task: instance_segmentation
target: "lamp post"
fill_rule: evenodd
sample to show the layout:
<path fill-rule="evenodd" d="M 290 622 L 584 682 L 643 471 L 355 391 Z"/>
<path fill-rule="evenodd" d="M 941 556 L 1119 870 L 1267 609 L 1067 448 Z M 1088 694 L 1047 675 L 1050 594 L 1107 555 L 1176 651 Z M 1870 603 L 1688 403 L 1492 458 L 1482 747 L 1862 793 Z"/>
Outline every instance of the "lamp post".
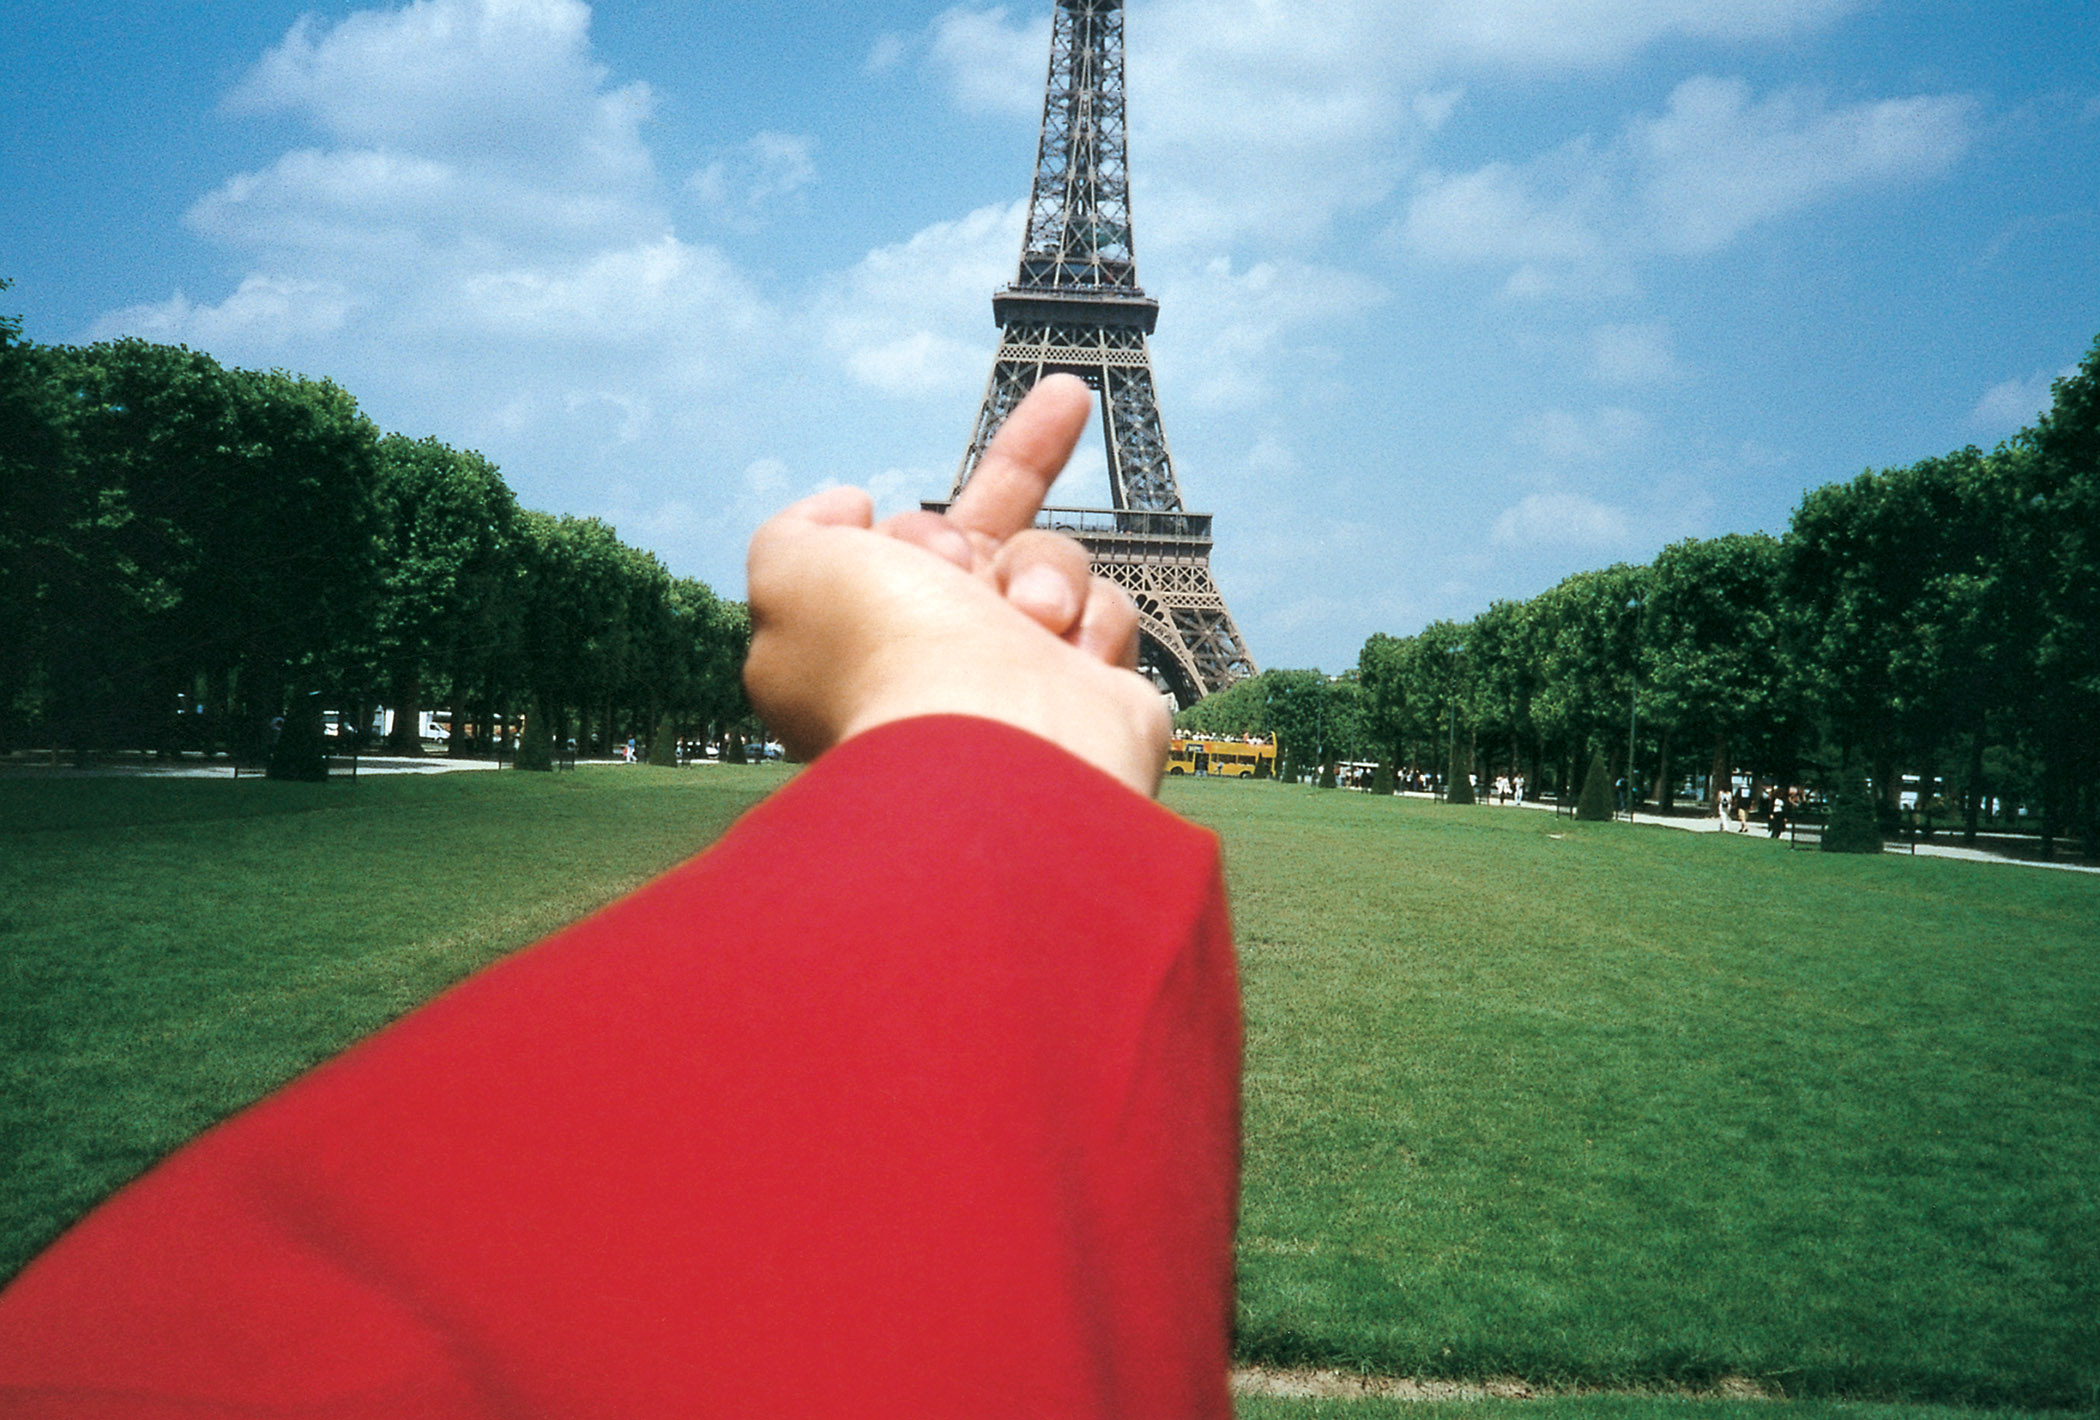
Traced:
<path fill-rule="evenodd" d="M 1635 633 L 1629 680 L 1629 731 L 1626 773 L 1628 822 L 1635 822 L 1635 805 L 1637 801 L 1637 783 L 1634 763 L 1637 726 L 1638 664 L 1638 620 L 1640 601 L 1638 597 L 1628 599 L 1627 609 L 1633 615 Z"/>
<path fill-rule="evenodd" d="M 1448 668 L 1447 683 L 1449 698 L 1449 725 L 1446 766 L 1445 802 L 1451 802 L 1458 774 L 1455 746 L 1455 728 L 1458 670 L 1458 657 L 1465 652 L 1465 643 L 1453 643 L 1449 649 L 1451 657 Z M 1471 802 L 1470 794 L 1465 802 Z"/>
<path fill-rule="evenodd" d="M 1634 758 L 1637 723 L 1637 674 L 1630 685 L 1629 704 L 1629 731 L 1627 773 L 1628 815 L 1629 823 L 1634 821 L 1637 788 L 1633 762 Z"/>

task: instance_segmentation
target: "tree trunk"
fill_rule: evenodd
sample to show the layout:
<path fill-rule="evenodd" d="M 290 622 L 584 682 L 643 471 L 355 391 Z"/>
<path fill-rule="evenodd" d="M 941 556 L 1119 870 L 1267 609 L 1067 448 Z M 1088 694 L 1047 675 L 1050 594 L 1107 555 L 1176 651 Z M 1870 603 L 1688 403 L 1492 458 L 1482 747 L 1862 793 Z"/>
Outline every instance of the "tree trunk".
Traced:
<path fill-rule="evenodd" d="M 1977 839 L 1979 818 L 1985 793 L 1983 778 L 1983 761 L 1985 734 L 1983 723 L 1979 719 L 1971 738 L 1964 806 L 1964 844 L 1973 845 Z"/>
<path fill-rule="evenodd" d="M 455 655 L 450 668 L 448 702 L 448 731 L 445 751 L 448 757 L 465 757 L 471 750 L 466 726 L 470 718 L 465 693 L 466 677 L 460 656 Z"/>
<path fill-rule="evenodd" d="M 2046 860 L 2053 858 L 2056 840 L 2060 831 L 2062 788 L 2065 766 L 2059 737 L 2053 724 L 2044 729 L 2041 795 L 2042 803 L 2042 824 L 2041 857 Z"/>
<path fill-rule="evenodd" d="M 1893 758 L 1885 749 L 1876 752 L 1873 764 L 1876 797 L 1881 807 L 1878 817 L 1885 824 L 1900 814 L 1900 777 L 1895 770 Z"/>
<path fill-rule="evenodd" d="M 387 739 L 387 747 L 394 753 L 408 755 L 421 754 L 420 726 L 422 689 L 419 672 L 412 666 L 397 670 L 393 680 L 393 696 L 395 719 L 392 732 Z"/>
<path fill-rule="evenodd" d="M 1659 737 L 1658 746 L 1658 761 L 1652 797 L 1660 812 L 1668 813 L 1674 805 L 1674 787 L 1670 779 L 1670 757 L 1672 728 L 1665 724 Z"/>

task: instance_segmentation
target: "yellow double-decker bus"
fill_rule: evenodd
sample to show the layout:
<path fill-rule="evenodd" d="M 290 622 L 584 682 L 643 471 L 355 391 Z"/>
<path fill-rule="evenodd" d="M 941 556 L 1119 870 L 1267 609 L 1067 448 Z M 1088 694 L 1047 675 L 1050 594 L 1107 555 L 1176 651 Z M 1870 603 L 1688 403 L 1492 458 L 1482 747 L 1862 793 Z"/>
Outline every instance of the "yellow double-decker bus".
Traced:
<path fill-rule="evenodd" d="M 1275 773 L 1275 745 L 1268 743 L 1176 735 L 1170 742 L 1166 773 L 1171 776 L 1205 775 L 1214 777 L 1273 778 Z"/>

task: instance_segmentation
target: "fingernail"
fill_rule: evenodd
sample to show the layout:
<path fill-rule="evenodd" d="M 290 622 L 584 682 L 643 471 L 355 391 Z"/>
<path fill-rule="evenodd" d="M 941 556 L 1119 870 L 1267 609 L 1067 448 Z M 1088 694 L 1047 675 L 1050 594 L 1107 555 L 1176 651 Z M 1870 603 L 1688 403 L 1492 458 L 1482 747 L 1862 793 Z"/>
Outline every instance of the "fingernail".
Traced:
<path fill-rule="evenodd" d="M 1047 566 L 1033 566 L 1023 570 L 1009 583 L 1008 599 L 1038 620 L 1053 625 L 1061 631 L 1078 612 L 1074 592 L 1068 579 Z"/>

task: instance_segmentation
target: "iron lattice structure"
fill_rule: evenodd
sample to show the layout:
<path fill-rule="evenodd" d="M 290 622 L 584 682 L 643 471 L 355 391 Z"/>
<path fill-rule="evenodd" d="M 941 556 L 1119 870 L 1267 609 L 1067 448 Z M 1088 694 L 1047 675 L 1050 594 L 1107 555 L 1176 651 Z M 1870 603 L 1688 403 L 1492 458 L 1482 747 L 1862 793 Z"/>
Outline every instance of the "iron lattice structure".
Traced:
<path fill-rule="evenodd" d="M 993 295 L 993 314 L 1003 334 L 973 431 L 950 494 L 951 500 L 971 478 L 987 445 L 1018 401 L 1044 374 L 1075 373 L 1099 394 L 1111 503 L 1110 509 L 1046 508 L 1038 524 L 1071 533 L 1087 548 L 1095 572 L 1124 586 L 1139 607 L 1142 667 L 1183 706 L 1257 670 L 1210 572 L 1211 517 L 1184 510 L 1158 408 L 1147 344 L 1159 307 L 1137 284 L 1128 194 L 1121 0 L 1057 0 L 1036 169 L 1017 279 Z"/>

